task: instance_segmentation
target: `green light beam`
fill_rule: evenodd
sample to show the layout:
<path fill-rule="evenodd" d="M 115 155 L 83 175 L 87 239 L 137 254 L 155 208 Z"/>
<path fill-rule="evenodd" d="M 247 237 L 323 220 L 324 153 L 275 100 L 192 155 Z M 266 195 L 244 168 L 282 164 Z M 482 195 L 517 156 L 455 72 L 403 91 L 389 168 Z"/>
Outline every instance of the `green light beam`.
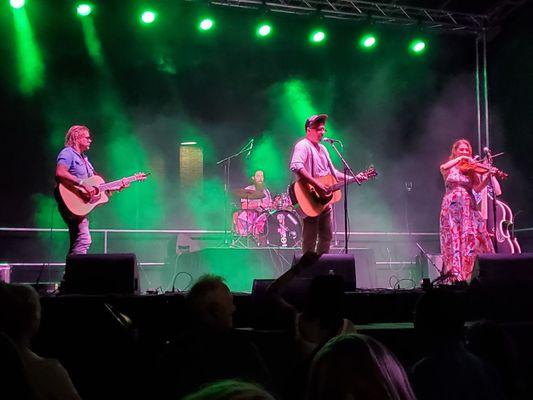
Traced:
<path fill-rule="evenodd" d="M 30 96 L 44 85 L 44 79 L 45 69 L 40 50 L 37 43 L 34 38 L 33 31 L 24 6 L 18 9 L 12 8 L 14 21 L 16 42 L 16 51 L 18 68 L 19 82 L 18 82 L 21 93 L 26 96 Z"/>

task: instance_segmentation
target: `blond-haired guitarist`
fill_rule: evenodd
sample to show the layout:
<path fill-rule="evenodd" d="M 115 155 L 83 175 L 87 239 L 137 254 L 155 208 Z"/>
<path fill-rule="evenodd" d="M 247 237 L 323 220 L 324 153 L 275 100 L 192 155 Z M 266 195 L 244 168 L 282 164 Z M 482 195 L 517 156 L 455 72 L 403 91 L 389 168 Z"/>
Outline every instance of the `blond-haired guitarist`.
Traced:
<path fill-rule="evenodd" d="M 337 182 L 344 180 L 344 174 L 334 167 L 326 147 L 320 143 L 326 131 L 325 124 L 328 117 L 326 114 L 313 115 L 306 120 L 305 125 L 306 136 L 295 144 L 290 164 L 291 171 L 296 174 L 298 181 L 311 185 L 319 196 L 326 197 L 332 192 L 325 183 L 321 182 L 320 178 L 327 176 L 333 176 Z M 315 251 L 320 254 L 329 252 L 332 238 L 331 205 L 327 205 L 318 215 L 304 217 L 303 222 L 303 231 L 302 252 Z M 360 173 L 357 177 L 362 181 L 368 178 Z"/>
<path fill-rule="evenodd" d="M 66 206 L 59 192 L 59 184 L 72 189 L 77 189 L 88 198 L 92 196 L 96 189 L 86 181 L 95 175 L 95 171 L 93 167 L 85 153 L 90 148 L 92 141 L 91 135 L 89 130 L 86 126 L 80 125 L 75 125 L 70 127 L 65 136 L 65 146 L 60 152 L 57 158 L 55 175 L 58 186 L 55 191 L 55 196 L 58 204 L 58 208 L 61 215 L 68 227 L 70 239 L 69 254 L 86 254 L 91 244 L 91 237 L 89 229 L 89 221 L 86 215 L 82 216 L 73 214 Z M 123 181 L 123 187 L 129 186 L 129 181 Z"/>

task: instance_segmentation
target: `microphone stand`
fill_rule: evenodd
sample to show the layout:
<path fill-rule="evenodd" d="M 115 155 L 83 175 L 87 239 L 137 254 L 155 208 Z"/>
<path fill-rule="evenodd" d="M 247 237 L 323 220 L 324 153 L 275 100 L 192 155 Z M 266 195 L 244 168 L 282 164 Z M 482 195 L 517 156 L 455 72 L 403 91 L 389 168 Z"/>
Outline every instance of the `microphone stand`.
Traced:
<path fill-rule="evenodd" d="M 224 165 L 224 190 L 225 194 L 224 211 L 224 244 L 228 246 L 228 209 L 229 197 L 228 193 L 229 191 L 230 171 L 230 165 L 232 159 L 239 156 L 250 149 L 251 144 L 253 140 L 252 138 L 245 146 L 235 154 L 229 156 L 218 161 L 216 165 Z"/>
<path fill-rule="evenodd" d="M 334 142 L 331 142 L 330 144 L 340 159 L 343 165 L 344 180 L 343 184 L 344 190 L 344 237 L 345 244 L 344 249 L 345 254 L 348 254 L 348 205 L 347 178 L 348 172 L 354 179 L 359 185 L 361 184 L 355 175 L 353 171 L 344 158 L 341 153 L 337 148 Z M 342 142 L 338 141 L 340 142 L 342 150 L 343 148 Z"/>
<path fill-rule="evenodd" d="M 421 256 L 425 257 L 426 266 L 428 261 L 431 263 L 434 268 L 439 274 L 437 278 L 432 281 L 430 281 L 430 287 L 431 287 L 436 284 L 440 283 L 451 277 L 452 275 L 451 271 L 444 273 L 444 267 L 440 270 L 435 263 L 429 255 L 418 242 L 415 242 L 416 247 L 417 246 L 420 251 Z M 429 270 L 427 271 L 428 275 L 428 280 L 429 278 Z"/>

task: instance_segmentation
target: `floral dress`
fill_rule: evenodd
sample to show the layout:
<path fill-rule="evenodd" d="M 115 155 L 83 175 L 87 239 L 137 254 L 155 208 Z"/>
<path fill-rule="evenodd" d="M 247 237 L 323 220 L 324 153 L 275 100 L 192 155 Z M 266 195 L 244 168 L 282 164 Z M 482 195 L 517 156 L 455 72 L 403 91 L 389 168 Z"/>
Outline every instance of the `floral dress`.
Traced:
<path fill-rule="evenodd" d="M 449 282 L 462 281 L 470 281 L 474 264 L 478 254 L 485 253 L 494 253 L 494 248 L 486 228 L 485 222 L 477 208 L 473 193 L 473 183 L 471 177 L 460 172 L 459 168 L 455 166 L 450 169 L 448 174 L 445 178 L 446 191 L 442 201 L 440 217 L 440 242 L 444 268 L 442 272 L 450 275 Z"/>

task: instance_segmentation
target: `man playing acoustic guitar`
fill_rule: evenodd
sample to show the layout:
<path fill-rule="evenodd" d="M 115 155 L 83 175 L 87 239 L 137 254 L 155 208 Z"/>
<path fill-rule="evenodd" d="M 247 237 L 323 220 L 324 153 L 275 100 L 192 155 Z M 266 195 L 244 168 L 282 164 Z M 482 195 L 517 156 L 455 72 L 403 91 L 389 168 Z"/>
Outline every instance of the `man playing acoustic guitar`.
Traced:
<path fill-rule="evenodd" d="M 305 122 L 306 137 L 297 142 L 294 148 L 290 165 L 291 171 L 295 173 L 298 180 L 312 186 L 318 196 L 323 197 L 330 195 L 331 191 L 328 186 L 319 181 L 320 178 L 330 175 L 339 181 L 344 180 L 344 174 L 334 167 L 326 147 L 320 143 L 326 131 L 325 124 L 328 117 L 325 113 L 309 117 Z M 302 252 L 315 251 L 319 254 L 328 253 L 330 248 L 332 237 L 331 205 L 328 204 L 317 216 L 308 216 L 303 219 L 303 235 Z M 368 179 L 362 174 L 357 174 L 357 178 L 361 180 Z"/>
<path fill-rule="evenodd" d="M 90 147 L 92 140 L 90 132 L 86 126 L 78 125 L 74 125 L 67 132 L 65 138 L 65 146 L 60 152 L 57 158 L 56 170 L 55 174 L 56 178 L 56 182 L 70 188 L 74 188 L 79 190 L 79 194 L 88 198 L 93 195 L 96 189 L 92 186 L 87 184 L 85 180 L 93 176 L 95 172 L 85 153 Z M 61 198 L 58 187 L 56 185 L 55 194 L 59 211 L 69 230 L 70 240 L 69 255 L 74 254 L 86 254 L 91 244 L 91 237 L 89 229 L 89 222 L 87 216 L 77 216 L 70 212 Z M 129 186 L 129 181 L 123 179 L 122 186 L 125 187 Z"/>

